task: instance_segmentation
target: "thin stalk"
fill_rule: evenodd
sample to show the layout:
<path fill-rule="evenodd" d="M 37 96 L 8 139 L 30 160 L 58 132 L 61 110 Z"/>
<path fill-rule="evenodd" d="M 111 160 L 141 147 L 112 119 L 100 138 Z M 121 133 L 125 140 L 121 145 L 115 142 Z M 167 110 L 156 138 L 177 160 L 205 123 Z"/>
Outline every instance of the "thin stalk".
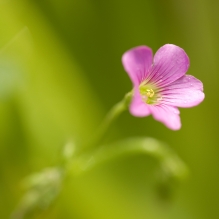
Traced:
<path fill-rule="evenodd" d="M 118 117 L 120 114 L 126 110 L 127 110 L 131 100 L 133 94 L 132 91 L 128 93 L 127 93 L 121 101 L 114 105 L 111 109 L 107 114 L 102 122 L 94 136 L 91 140 L 87 145 L 86 148 L 81 151 L 77 152 L 80 154 L 85 152 L 84 151 L 90 150 L 93 148 L 98 146 L 105 136 L 109 128 L 112 124 Z"/>

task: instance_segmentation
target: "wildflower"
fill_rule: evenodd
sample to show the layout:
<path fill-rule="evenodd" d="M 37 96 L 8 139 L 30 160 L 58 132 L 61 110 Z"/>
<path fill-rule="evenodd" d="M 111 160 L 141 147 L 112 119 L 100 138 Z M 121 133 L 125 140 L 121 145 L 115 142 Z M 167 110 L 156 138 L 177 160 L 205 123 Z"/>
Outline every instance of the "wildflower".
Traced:
<path fill-rule="evenodd" d="M 129 76 L 134 86 L 133 93 L 133 98 L 130 107 L 130 113 L 135 116 L 142 117 L 152 114 L 155 119 L 165 124 L 169 128 L 173 130 L 178 130 L 181 126 L 178 107 L 192 107 L 197 105 L 204 100 L 203 85 L 201 81 L 190 75 L 185 75 L 189 67 L 189 58 L 183 49 L 175 45 L 170 44 L 166 44 L 159 49 L 153 58 L 152 50 L 148 47 L 144 46 L 139 46 L 128 51 L 123 55 L 122 60 L 123 65 Z"/>

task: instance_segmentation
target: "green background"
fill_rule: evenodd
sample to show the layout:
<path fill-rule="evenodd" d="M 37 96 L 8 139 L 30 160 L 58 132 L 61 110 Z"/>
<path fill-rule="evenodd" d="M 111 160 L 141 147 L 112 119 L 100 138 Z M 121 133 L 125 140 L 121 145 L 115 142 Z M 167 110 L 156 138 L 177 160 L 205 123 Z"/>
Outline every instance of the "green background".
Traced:
<path fill-rule="evenodd" d="M 158 48 L 167 43 L 175 44 L 183 48 L 188 54 L 191 64 L 188 73 L 203 81 L 206 98 L 200 106 L 189 109 L 181 109 L 182 129 L 175 132 L 168 129 L 162 124 L 149 117 L 141 119 L 133 117 L 126 111 L 111 128 L 106 140 L 110 142 L 132 136 L 150 136 L 167 143 L 189 167 L 190 172 L 188 179 L 177 186 L 170 198 L 161 201 L 156 195 L 156 161 L 145 155 L 134 155 L 114 160 L 91 170 L 82 176 L 70 179 L 65 183 L 60 195 L 51 207 L 26 218 L 67 219 L 141 219 L 145 218 L 156 219 L 164 218 L 193 219 L 219 218 L 219 138 L 218 134 L 219 126 L 218 113 L 219 109 L 218 84 L 219 31 L 218 27 L 219 17 L 219 2 L 215 0 L 115 0 L 108 1 L 96 0 L 0 0 L 0 218 L 9 218 L 24 193 L 21 184 L 23 178 L 44 168 L 56 165 L 60 158 L 61 147 L 68 141 L 81 142 L 92 136 L 105 114 L 112 106 L 123 98 L 124 94 L 132 89 L 132 85 L 121 64 L 121 56 L 126 50 L 139 45 L 146 45 L 152 48 L 155 53 Z"/>

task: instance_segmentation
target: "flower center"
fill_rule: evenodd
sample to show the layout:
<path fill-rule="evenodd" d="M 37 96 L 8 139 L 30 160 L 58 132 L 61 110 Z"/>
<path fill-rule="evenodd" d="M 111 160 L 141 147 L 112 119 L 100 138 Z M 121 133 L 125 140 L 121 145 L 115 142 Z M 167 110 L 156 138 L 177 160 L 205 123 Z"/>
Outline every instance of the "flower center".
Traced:
<path fill-rule="evenodd" d="M 146 96 L 151 97 L 155 96 L 154 95 L 154 93 L 153 89 L 147 89 L 146 92 Z"/>
<path fill-rule="evenodd" d="M 142 102 L 143 101 L 148 104 L 157 104 L 161 99 L 162 101 L 162 98 L 159 92 L 158 93 L 158 89 L 154 86 L 149 84 L 146 84 L 142 83 L 141 85 L 140 83 L 139 90 L 140 94 L 142 98 Z"/>

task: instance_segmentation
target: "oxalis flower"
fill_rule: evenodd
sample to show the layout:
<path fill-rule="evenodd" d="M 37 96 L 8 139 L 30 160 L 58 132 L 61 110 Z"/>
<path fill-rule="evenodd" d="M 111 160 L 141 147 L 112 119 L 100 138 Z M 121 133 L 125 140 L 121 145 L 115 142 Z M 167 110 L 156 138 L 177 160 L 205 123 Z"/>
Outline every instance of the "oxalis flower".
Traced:
<path fill-rule="evenodd" d="M 189 67 L 189 58 L 183 49 L 175 45 L 170 44 L 166 44 L 159 49 L 153 58 L 152 50 L 146 46 L 139 46 L 128 51 L 123 55 L 122 60 L 123 65 L 129 76 L 134 86 L 133 93 L 133 98 L 130 107 L 130 113 L 135 116 L 140 117 L 144 117 L 152 114 L 155 119 L 165 124 L 169 128 L 173 130 L 177 130 L 181 128 L 181 123 L 179 115 L 180 113 L 177 107 L 192 107 L 197 105 L 204 100 L 203 85 L 201 81 L 190 75 L 185 75 Z"/>

